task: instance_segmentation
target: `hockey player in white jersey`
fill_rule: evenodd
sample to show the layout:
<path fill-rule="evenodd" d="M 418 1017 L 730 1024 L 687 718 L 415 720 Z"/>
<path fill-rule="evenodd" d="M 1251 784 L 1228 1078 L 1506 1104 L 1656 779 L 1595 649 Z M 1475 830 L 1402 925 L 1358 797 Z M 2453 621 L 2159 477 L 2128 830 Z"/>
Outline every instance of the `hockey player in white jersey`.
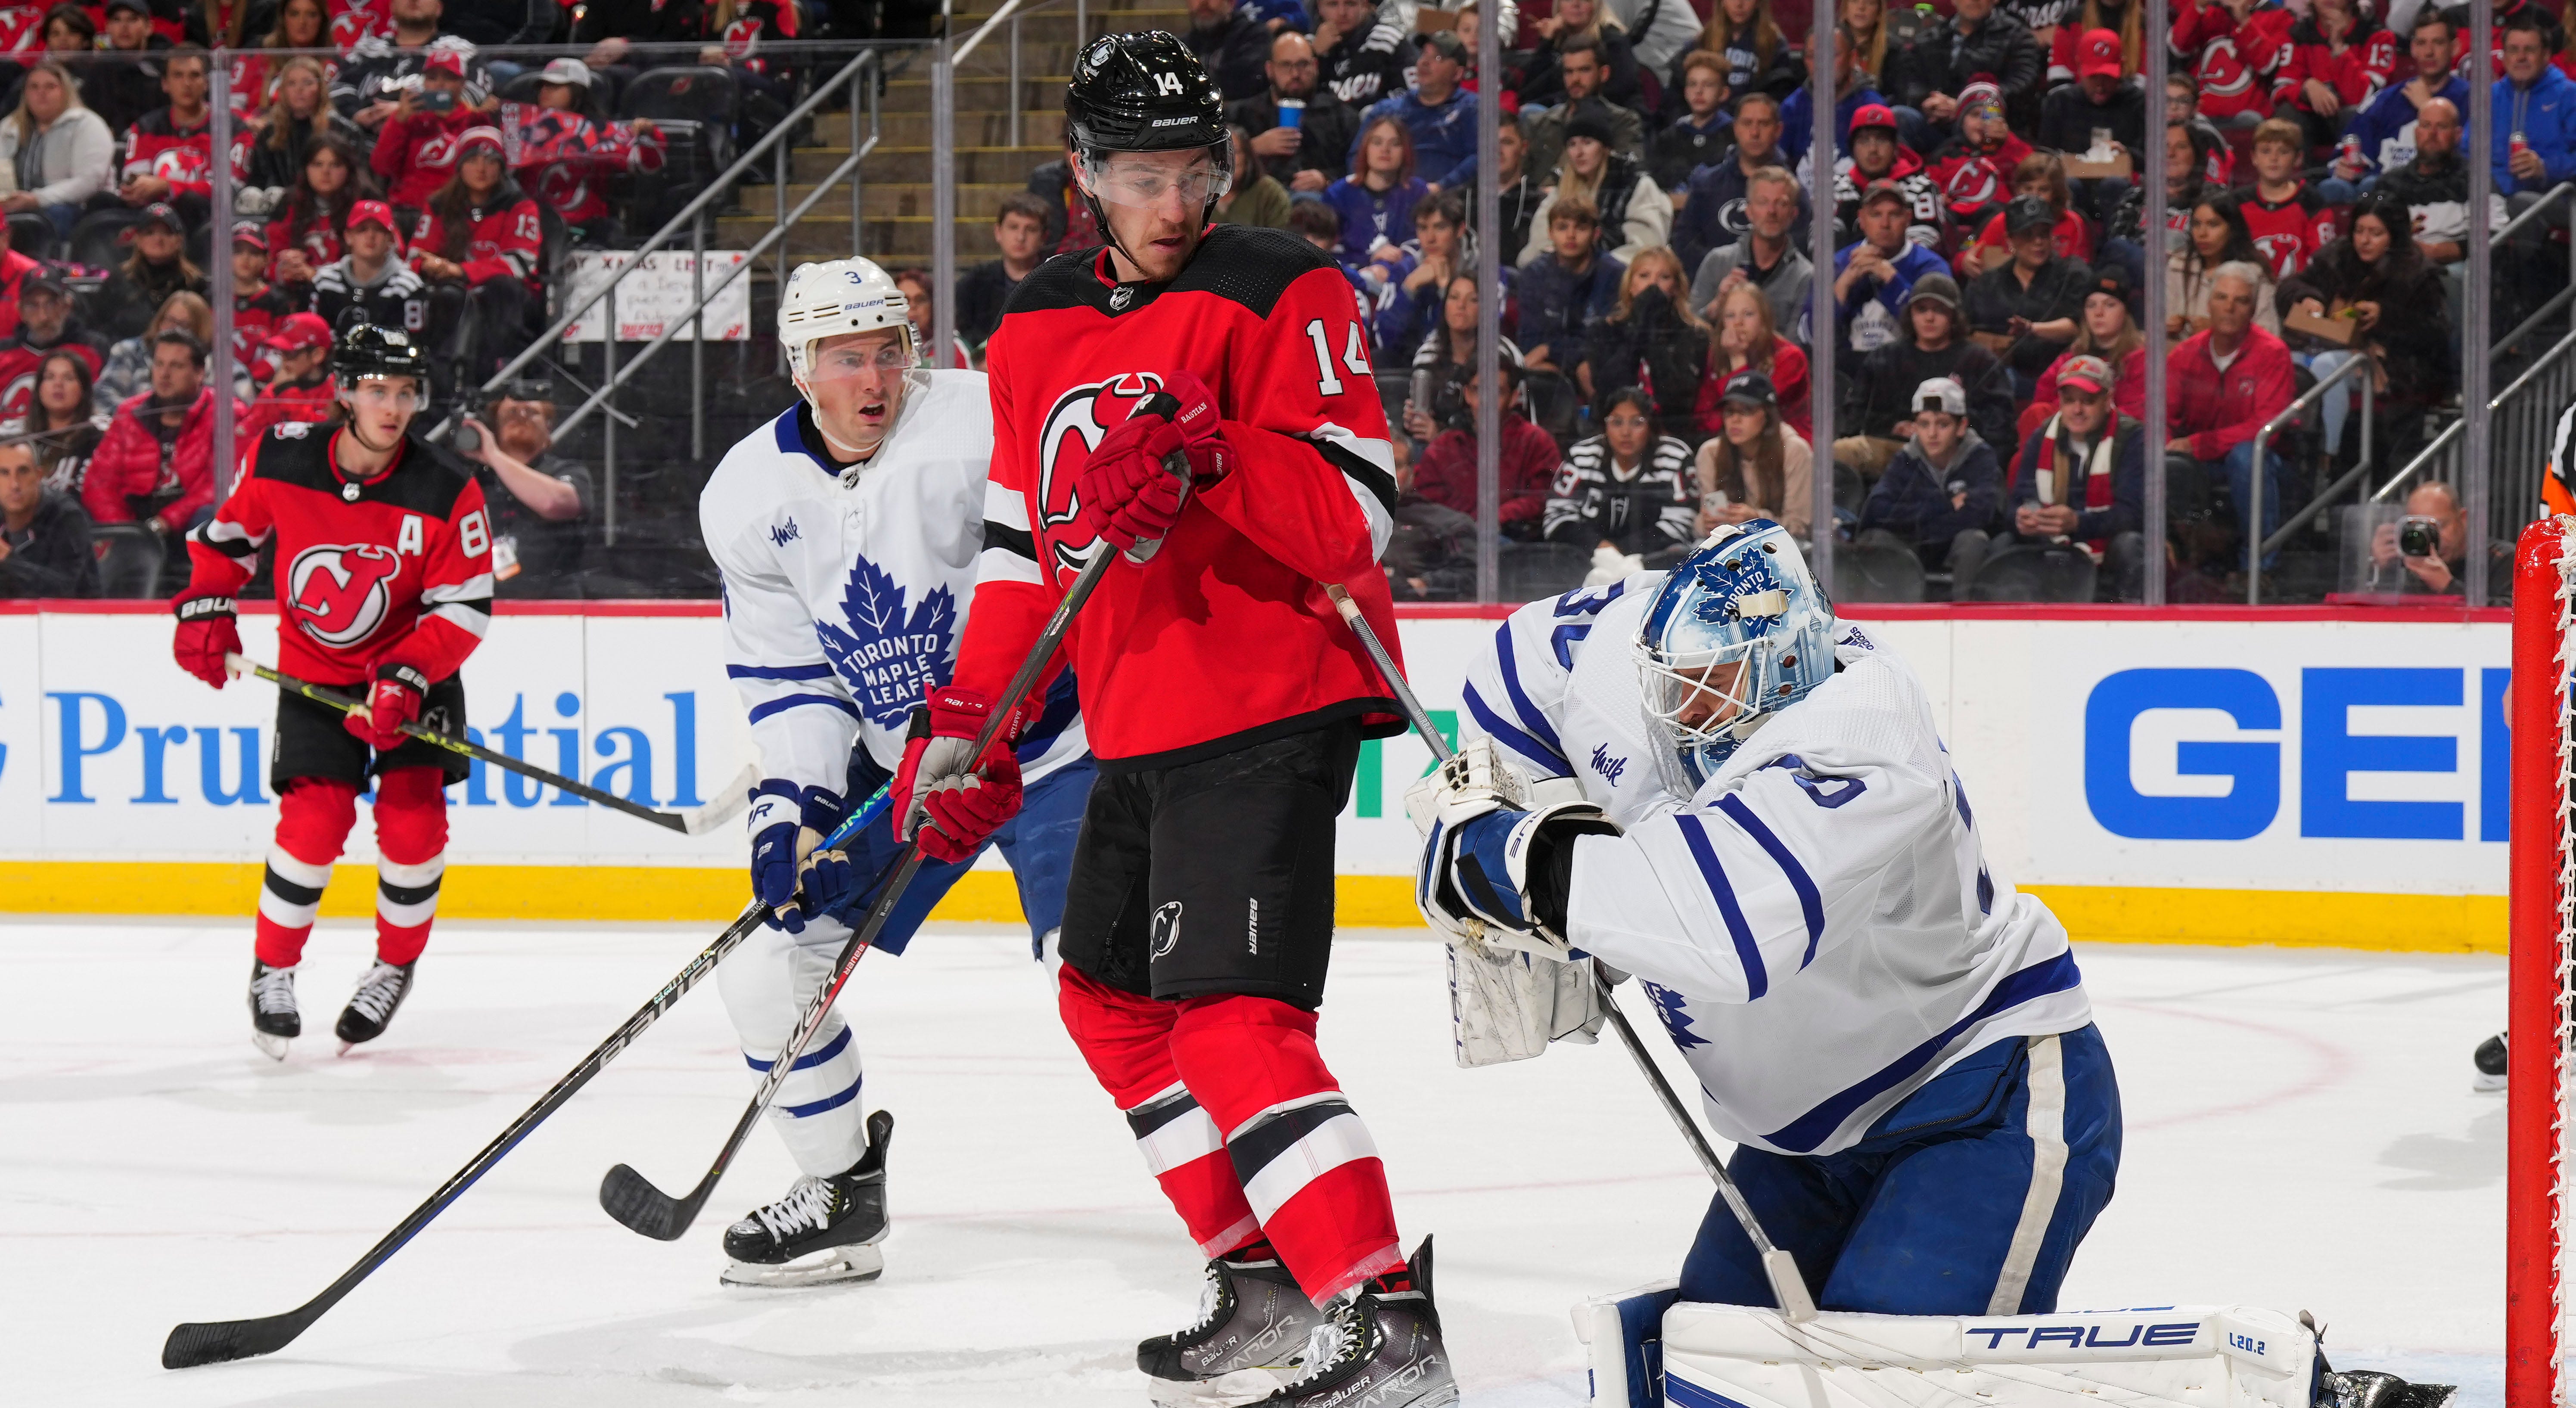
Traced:
<path fill-rule="evenodd" d="M 764 772 L 750 809 L 752 886 L 781 916 L 719 968 L 719 984 L 753 1072 L 767 1073 L 850 935 L 847 915 L 865 912 L 899 848 L 891 823 L 867 824 L 840 850 L 817 851 L 818 842 L 897 773 L 915 712 L 951 675 L 987 535 L 983 504 L 993 436 L 984 375 L 920 368 L 903 294 L 875 264 L 855 257 L 797 268 L 781 300 L 780 333 L 801 401 L 729 450 L 700 495 L 702 536 L 723 574 L 726 666 L 744 701 Z M 753 1211 L 726 1231 L 727 1283 L 776 1286 L 873 1279 L 882 1270 L 889 1112 L 862 1119 L 860 1054 L 837 1011 L 798 1059 L 771 1114 L 803 1174 L 783 1198 Z M 1050 958 L 1073 849 L 1094 773 L 1067 672 L 1027 709 L 1016 747 L 1025 802 L 994 838 L 1012 867 L 1037 958 Z M 895 955 L 975 856 L 943 852 L 937 832 L 925 833 L 926 860 L 873 946 Z"/>
<path fill-rule="evenodd" d="M 1731 1170 L 1771 1238 L 1792 1253 L 1821 1308 L 1905 1314 L 2005 1314 L 2050 1311 L 2073 1251 L 2112 1194 L 2122 1138 L 2118 1088 L 2062 926 L 2040 901 L 1993 880 L 1982 859 L 1973 807 L 1950 765 L 1922 685 L 1903 661 L 1836 619 L 1784 528 L 1757 520 L 1717 531 L 1676 569 L 1525 606 L 1504 622 L 1468 677 L 1468 720 L 1499 759 L 1560 800 L 1526 812 L 1440 771 L 1408 801 L 1429 830 L 1417 893 L 1436 928 L 1560 960 L 1588 955 L 1639 978 L 1699 1082 L 1717 1132 L 1738 1144 Z M 1680 1273 L 1681 1299 L 1768 1307 L 1775 1301 L 1751 1244 L 1725 1206 L 1714 1201 Z"/>

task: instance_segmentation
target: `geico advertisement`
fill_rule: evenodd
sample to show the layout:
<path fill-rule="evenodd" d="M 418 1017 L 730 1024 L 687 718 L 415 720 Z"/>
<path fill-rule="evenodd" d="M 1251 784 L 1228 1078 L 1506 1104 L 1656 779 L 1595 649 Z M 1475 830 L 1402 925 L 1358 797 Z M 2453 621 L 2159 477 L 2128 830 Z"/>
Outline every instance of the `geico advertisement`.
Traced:
<path fill-rule="evenodd" d="M 2501 894 L 2505 854 L 2507 627 L 2495 623 L 1935 620 L 1861 622 L 1920 673 L 1999 872 L 2023 883 Z M 0 615 L 0 852 L 22 857 L 254 859 L 265 852 L 275 812 L 267 771 L 276 690 L 251 679 L 214 692 L 176 669 L 167 615 Z M 658 808 L 695 808 L 753 757 L 741 710 L 724 674 L 714 616 L 502 615 L 465 669 L 471 737 L 485 746 Z M 739 828 L 685 838 L 483 764 L 451 791 L 451 855 L 462 862 L 599 861 L 731 865 L 744 853 Z M 1417 847 L 1402 795 L 1430 766 L 1430 750 L 1408 735 L 1366 744 L 1339 835 L 1338 868 L 1352 874 L 1409 874 Z M 1401 644 L 1414 685 L 1440 728 L 1455 738 L 1464 672 L 1500 623 L 1482 618 L 1405 620 Z M 273 659 L 277 617 L 251 614 L 240 622 L 248 654 Z M 368 857 L 363 822 L 351 856 Z"/>

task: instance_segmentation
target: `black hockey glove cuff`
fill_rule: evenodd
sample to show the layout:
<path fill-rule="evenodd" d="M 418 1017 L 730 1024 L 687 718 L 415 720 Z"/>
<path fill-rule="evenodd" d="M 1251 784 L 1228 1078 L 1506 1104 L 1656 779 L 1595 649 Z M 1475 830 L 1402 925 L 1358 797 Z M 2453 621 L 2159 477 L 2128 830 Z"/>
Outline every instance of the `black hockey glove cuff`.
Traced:
<path fill-rule="evenodd" d="M 376 680 L 397 683 L 424 697 L 431 683 L 423 671 L 412 665 L 397 663 L 387 663 L 379 666 L 376 672 Z"/>

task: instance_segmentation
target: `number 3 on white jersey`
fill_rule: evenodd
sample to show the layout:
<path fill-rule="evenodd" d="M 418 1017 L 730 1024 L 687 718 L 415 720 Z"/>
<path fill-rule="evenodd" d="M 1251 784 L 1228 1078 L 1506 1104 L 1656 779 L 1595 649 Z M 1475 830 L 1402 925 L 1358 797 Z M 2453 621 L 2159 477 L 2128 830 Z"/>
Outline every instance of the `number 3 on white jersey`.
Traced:
<path fill-rule="evenodd" d="M 1328 397 L 1342 394 L 1346 385 L 1335 372 L 1324 320 L 1319 318 L 1308 321 L 1304 330 L 1311 342 L 1318 366 L 1320 394 Z M 1355 376 L 1365 379 L 1374 375 L 1366 354 L 1360 327 L 1355 322 L 1346 324 L 1345 344 L 1340 364 Z"/>

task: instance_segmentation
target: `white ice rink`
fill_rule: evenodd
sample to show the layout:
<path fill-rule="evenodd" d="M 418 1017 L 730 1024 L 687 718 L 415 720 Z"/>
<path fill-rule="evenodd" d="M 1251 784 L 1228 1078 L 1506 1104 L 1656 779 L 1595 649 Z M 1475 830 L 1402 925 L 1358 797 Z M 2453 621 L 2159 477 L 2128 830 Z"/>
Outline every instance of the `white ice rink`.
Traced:
<path fill-rule="evenodd" d="M 287 1311 L 328 1283 L 680 967 L 713 929 L 440 926 L 414 994 L 385 1041 L 340 1060 L 327 1030 L 372 947 L 365 927 L 325 924 L 300 975 L 308 1036 L 277 1066 L 246 1039 L 247 923 L 0 924 L 0 1399 L 28 1405 L 798 1405 L 1145 1404 L 1132 1344 L 1191 1318 L 1198 1265 L 1112 1108 L 1076 1059 L 1020 935 L 936 925 L 899 961 L 870 956 L 853 985 L 870 1104 L 895 1111 L 887 1275 L 875 1285 L 782 1295 L 719 1288 L 721 1227 L 793 1177 L 775 1138 L 762 1130 L 685 1241 L 656 1244 L 617 1227 L 594 1202 L 601 1173 L 623 1159 L 669 1189 L 695 1181 L 751 1087 L 712 987 L 702 988 L 299 1342 L 266 1359 L 172 1373 L 157 1367 L 171 1325 Z M 2500 1403 L 2503 1101 L 2470 1093 L 2470 1048 L 2503 1024 L 2506 970 L 2499 959 L 2094 946 L 2078 952 L 2123 1085 L 2128 1135 L 2118 1194 L 2075 1261 L 2066 1306 L 2236 1301 L 2318 1313 L 2338 1363 L 2464 1383 L 2470 1404 Z M 1579 1403 L 1584 1383 L 1568 1304 L 1673 1272 L 1711 1191 L 1618 1047 L 1558 1047 L 1542 1060 L 1470 1072 L 1451 1066 L 1439 949 L 1420 938 L 1347 936 L 1337 952 L 1322 1044 L 1385 1156 L 1407 1240 L 1437 1234 L 1436 1290 L 1470 1405 Z"/>

